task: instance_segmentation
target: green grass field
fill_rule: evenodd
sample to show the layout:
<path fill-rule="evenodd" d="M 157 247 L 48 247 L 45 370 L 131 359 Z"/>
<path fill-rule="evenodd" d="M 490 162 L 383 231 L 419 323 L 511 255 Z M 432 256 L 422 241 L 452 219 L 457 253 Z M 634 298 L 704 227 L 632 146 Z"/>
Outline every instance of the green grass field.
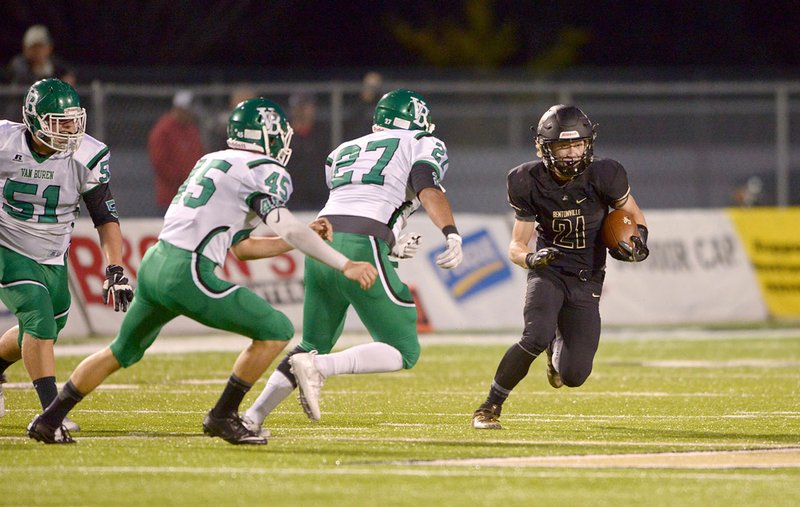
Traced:
<path fill-rule="evenodd" d="M 602 341 L 591 378 L 582 388 L 554 390 L 547 383 L 541 357 L 505 405 L 501 431 L 475 431 L 469 427 L 471 413 L 484 398 L 499 359 L 511 341 L 491 344 L 424 345 L 422 358 L 414 370 L 388 374 L 329 378 L 323 393 L 321 422 L 309 423 L 293 395 L 265 423 L 273 432 L 268 446 L 238 447 L 202 435 L 201 420 L 221 391 L 236 353 L 154 354 L 127 371 L 119 372 L 75 409 L 71 417 L 83 426 L 73 446 L 44 446 L 25 437 L 25 426 L 39 410 L 34 390 L 20 387 L 27 379 L 21 364 L 8 370 L 11 388 L 6 389 L 7 414 L 0 422 L 0 505 L 36 506 L 47 505 L 288 505 L 438 506 L 491 505 L 697 505 L 800 505 L 800 336 L 777 338 L 725 338 L 717 338 Z M 64 380 L 82 356 L 58 357 L 59 380 Z M 471 458 L 533 458 L 514 462 L 503 460 L 463 462 Z M 249 405 L 264 385 L 262 380 L 244 400 Z"/>

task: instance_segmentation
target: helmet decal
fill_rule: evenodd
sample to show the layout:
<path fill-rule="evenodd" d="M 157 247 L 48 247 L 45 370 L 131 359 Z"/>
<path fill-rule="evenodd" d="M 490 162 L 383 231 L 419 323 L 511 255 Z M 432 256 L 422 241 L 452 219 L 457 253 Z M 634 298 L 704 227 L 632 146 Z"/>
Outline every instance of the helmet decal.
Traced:
<path fill-rule="evenodd" d="M 25 100 L 24 107 L 24 111 L 30 114 L 36 114 L 36 105 L 39 100 L 39 93 L 37 89 L 31 88 L 27 94 Z"/>
<path fill-rule="evenodd" d="M 429 109 L 424 101 L 422 101 L 419 97 L 411 96 L 410 99 L 414 107 L 414 123 L 418 126 L 423 129 L 427 129 L 429 125 L 428 117 L 430 113 Z"/>
<path fill-rule="evenodd" d="M 288 162 L 292 150 L 289 148 L 293 132 L 281 108 L 275 102 L 259 97 L 246 100 L 237 105 L 229 117 L 227 132 L 228 136 L 227 144 L 231 148 L 258 152 L 263 153 L 284 165 Z"/>
<path fill-rule="evenodd" d="M 374 128 L 385 129 L 422 130 L 431 133 L 435 130 L 435 126 L 431 120 L 430 110 L 424 98 L 414 91 L 403 89 L 397 89 L 386 94 L 379 100 L 374 113 Z"/>
<path fill-rule="evenodd" d="M 278 135 L 280 132 L 280 116 L 273 108 L 259 107 L 257 109 L 259 115 L 257 121 L 263 125 L 268 135 Z"/>

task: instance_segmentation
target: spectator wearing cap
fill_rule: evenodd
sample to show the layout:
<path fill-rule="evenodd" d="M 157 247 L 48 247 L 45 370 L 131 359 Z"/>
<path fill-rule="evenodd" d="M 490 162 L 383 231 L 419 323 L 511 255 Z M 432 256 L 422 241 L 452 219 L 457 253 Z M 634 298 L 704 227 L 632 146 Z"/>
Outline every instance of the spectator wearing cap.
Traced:
<path fill-rule="evenodd" d="M 319 126 L 317 114 L 317 99 L 313 94 L 303 93 L 295 93 L 289 96 L 289 122 L 294 132 L 291 142 L 292 154 L 288 169 L 292 179 L 294 190 L 292 197 L 293 209 L 319 211 L 326 203 L 329 191 L 326 184 L 325 169 L 326 156 L 330 153 L 329 133 Z"/>
<path fill-rule="evenodd" d="M 155 176 L 154 187 L 157 205 L 162 213 L 166 211 L 177 191 L 196 163 L 206 153 L 196 116 L 192 110 L 193 93 L 187 90 L 180 90 L 173 97 L 172 108 L 162 115 L 152 128 L 148 136 L 148 153 Z"/>
<path fill-rule="evenodd" d="M 8 79 L 11 84 L 27 87 L 40 79 L 51 78 L 58 78 L 75 87 L 76 77 L 74 72 L 66 62 L 54 54 L 54 46 L 50 33 L 45 25 L 33 25 L 26 30 L 23 39 L 23 48 L 22 53 L 15 56 L 8 65 Z"/>

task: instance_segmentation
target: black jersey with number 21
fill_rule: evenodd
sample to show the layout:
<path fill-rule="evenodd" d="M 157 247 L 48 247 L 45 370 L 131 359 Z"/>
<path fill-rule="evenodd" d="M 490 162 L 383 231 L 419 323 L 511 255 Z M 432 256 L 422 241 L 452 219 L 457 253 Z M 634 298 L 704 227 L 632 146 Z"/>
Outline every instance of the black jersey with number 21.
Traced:
<path fill-rule="evenodd" d="M 600 269 L 605 265 L 606 251 L 599 239 L 599 231 L 609 208 L 623 205 L 630 192 L 626 171 L 620 163 L 611 159 L 595 159 L 581 174 L 564 184 L 557 183 L 542 162 L 527 162 L 511 170 L 507 178 L 508 199 L 518 221 L 537 221 L 537 250 L 546 247 L 556 247 L 564 254 L 551 265 L 569 270 Z"/>

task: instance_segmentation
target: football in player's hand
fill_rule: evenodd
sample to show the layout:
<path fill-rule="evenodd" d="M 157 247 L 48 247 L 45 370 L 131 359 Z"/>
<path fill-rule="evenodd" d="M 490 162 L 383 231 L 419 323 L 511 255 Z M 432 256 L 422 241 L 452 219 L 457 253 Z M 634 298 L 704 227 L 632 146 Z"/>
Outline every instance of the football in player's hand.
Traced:
<path fill-rule="evenodd" d="M 629 244 L 631 236 L 640 236 L 636 223 L 631 214 L 623 210 L 618 209 L 610 212 L 604 220 L 600 233 L 602 242 L 605 247 L 611 250 L 619 248 L 619 242 L 623 241 Z"/>

